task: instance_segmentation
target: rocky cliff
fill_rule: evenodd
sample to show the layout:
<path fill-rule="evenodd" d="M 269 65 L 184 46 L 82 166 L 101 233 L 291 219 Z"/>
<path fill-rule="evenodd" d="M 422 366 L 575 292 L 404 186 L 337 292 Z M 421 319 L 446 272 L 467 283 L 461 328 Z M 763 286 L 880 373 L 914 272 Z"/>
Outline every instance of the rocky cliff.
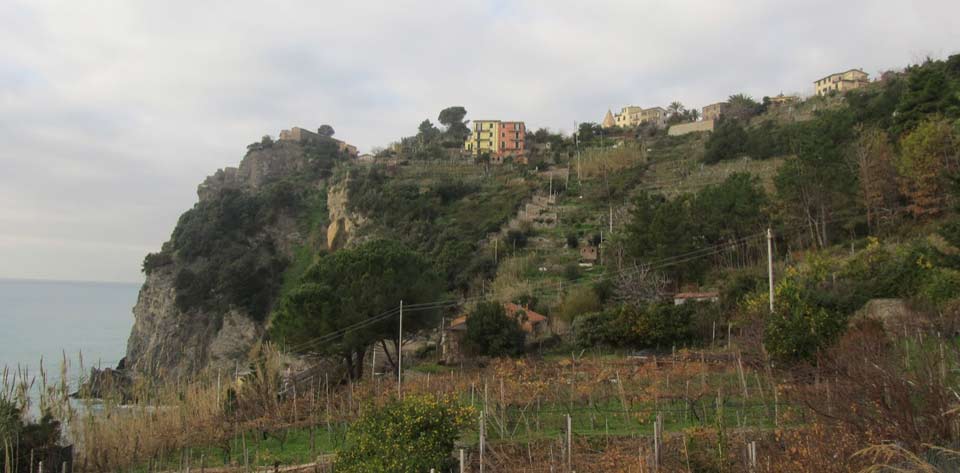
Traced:
<path fill-rule="evenodd" d="M 295 266 L 294 260 L 348 244 L 364 220 L 347 212 L 345 184 L 330 185 L 332 167 L 346 158 L 338 150 L 290 142 L 253 144 L 237 168 L 220 169 L 198 186 L 198 203 L 181 217 L 171 237 L 160 252 L 148 255 L 144 262 L 145 281 L 133 311 L 135 320 L 126 351 L 126 367 L 136 373 L 167 376 L 189 375 L 208 368 L 232 371 L 245 359 L 251 347 L 263 338 L 272 308 L 281 292 L 281 283 Z"/>

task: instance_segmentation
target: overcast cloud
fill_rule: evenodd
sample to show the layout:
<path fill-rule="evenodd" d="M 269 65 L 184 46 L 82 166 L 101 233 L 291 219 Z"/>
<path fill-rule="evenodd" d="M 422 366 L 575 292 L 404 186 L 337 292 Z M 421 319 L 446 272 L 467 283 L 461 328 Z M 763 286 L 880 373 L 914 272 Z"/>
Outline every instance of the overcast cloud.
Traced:
<path fill-rule="evenodd" d="M 750 1 L 699 0 L 593 1 L 277 1 L 90 1 L 0 0 L 0 277 L 138 281 L 141 258 L 168 238 L 179 214 L 194 204 L 196 185 L 218 168 L 237 165 L 248 143 L 293 125 L 311 128 L 330 122 L 340 137 L 368 150 L 414 132 L 418 123 L 448 105 L 464 105 L 470 118 L 521 119 L 533 128 L 571 129 L 574 121 L 599 121 L 608 107 L 664 105 L 674 100 L 699 107 L 740 91 L 757 96 L 810 91 L 813 80 L 835 71 L 859 66 L 871 74 L 929 57 L 943 57 L 960 49 L 960 2 L 955 0 L 905 1 L 856 0 Z"/>

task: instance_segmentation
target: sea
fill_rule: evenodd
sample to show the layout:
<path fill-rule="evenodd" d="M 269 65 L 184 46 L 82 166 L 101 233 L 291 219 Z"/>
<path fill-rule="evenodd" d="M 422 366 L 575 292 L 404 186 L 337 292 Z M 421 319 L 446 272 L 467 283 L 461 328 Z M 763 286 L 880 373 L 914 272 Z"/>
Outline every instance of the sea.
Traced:
<path fill-rule="evenodd" d="M 132 308 L 136 302 L 140 284 L 134 283 L 49 281 L 0 279 L 0 370 L 7 367 L 9 377 L 16 373 L 25 373 L 39 385 L 41 364 L 46 374 L 48 384 L 59 382 L 65 358 L 67 378 L 73 391 L 82 375 L 88 375 L 91 367 L 115 367 L 124 355 L 126 342 L 133 324 Z"/>

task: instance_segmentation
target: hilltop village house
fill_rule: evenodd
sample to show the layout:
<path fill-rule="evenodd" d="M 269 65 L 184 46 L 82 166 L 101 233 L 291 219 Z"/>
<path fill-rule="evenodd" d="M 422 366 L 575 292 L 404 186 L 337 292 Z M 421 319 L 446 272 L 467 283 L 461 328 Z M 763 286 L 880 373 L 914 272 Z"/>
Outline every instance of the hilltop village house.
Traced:
<path fill-rule="evenodd" d="M 503 306 L 507 316 L 514 318 L 520 323 L 522 330 L 527 334 L 527 342 L 535 341 L 550 334 L 548 317 L 513 303 L 504 303 Z M 464 314 L 455 318 L 445 330 L 441 344 L 443 360 L 449 363 L 461 360 L 465 355 L 462 344 L 467 330 L 468 315 Z"/>
<path fill-rule="evenodd" d="M 299 127 L 293 127 L 288 130 L 281 130 L 279 137 L 279 141 L 291 141 L 301 143 L 314 143 L 318 142 L 323 138 L 319 133 L 310 131 Z M 357 158 L 359 155 L 357 147 L 349 144 L 341 140 L 335 139 L 331 137 L 332 140 L 337 143 L 341 152 L 346 152 L 351 158 Z"/>
<path fill-rule="evenodd" d="M 702 107 L 701 119 L 705 121 L 710 120 L 719 120 L 726 112 L 729 106 L 728 102 L 720 102 L 712 104 Z"/>
<path fill-rule="evenodd" d="M 780 106 L 793 104 L 799 101 L 799 97 L 792 95 L 788 96 L 781 93 L 776 96 L 770 97 L 769 102 L 771 106 Z"/>
<path fill-rule="evenodd" d="M 493 162 L 500 163 L 504 158 L 509 156 L 522 157 L 526 154 L 526 132 L 525 123 L 521 121 L 479 120 L 474 120 L 471 132 L 464 144 L 464 152 L 475 156 L 486 153 L 490 155 Z"/>
<path fill-rule="evenodd" d="M 647 123 L 652 123 L 659 127 L 665 126 L 668 117 L 667 112 L 663 107 L 655 107 L 644 109 L 638 106 L 627 106 L 622 108 L 620 113 L 614 114 L 608 109 L 608 110 L 601 124 L 605 128 L 610 128 L 616 126 L 624 128 L 628 128 L 637 126 Z"/>
<path fill-rule="evenodd" d="M 859 69 L 850 69 L 848 71 L 832 74 L 825 77 L 814 82 L 816 95 L 821 96 L 829 93 L 833 91 L 842 92 L 859 88 L 869 84 L 868 74 Z"/>

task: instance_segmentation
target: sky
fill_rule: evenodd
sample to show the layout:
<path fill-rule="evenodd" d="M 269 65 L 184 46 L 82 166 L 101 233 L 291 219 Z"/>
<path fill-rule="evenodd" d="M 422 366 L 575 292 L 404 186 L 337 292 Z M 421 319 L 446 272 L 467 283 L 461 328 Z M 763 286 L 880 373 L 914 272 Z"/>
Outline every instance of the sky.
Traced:
<path fill-rule="evenodd" d="M 238 165 L 247 144 L 291 126 L 313 129 L 326 122 L 336 128 L 337 136 L 366 150 L 415 133 L 417 125 L 449 105 L 464 105 L 470 118 L 525 120 L 528 127 L 570 131 L 575 121 L 600 121 L 607 110 L 632 104 L 647 107 L 678 101 L 696 108 L 741 92 L 756 96 L 812 92 L 812 81 L 833 72 L 859 67 L 872 74 L 960 51 L 960 2 L 953 0 L 740 0 L 604 0 L 384 1 L 113 0 L 0 0 L 0 278 L 138 282 L 143 256 L 167 241 L 179 215 L 196 203 L 196 185 L 219 168 Z"/>

